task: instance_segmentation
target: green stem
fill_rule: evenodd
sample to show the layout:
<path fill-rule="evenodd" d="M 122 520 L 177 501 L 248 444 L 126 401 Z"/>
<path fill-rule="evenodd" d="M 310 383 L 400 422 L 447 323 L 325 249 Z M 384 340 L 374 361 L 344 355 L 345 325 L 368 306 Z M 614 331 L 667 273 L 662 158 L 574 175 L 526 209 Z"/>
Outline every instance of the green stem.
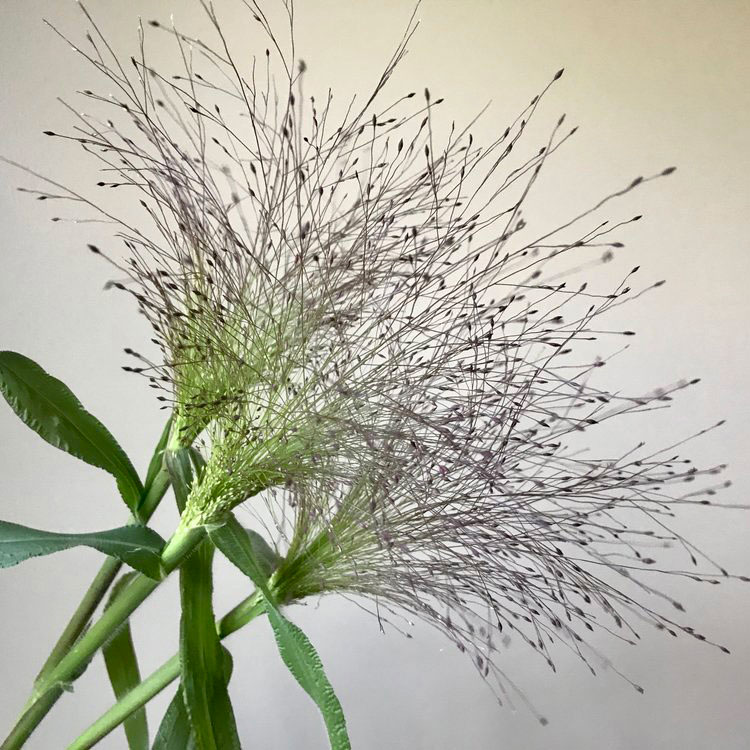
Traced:
<path fill-rule="evenodd" d="M 50 653 L 35 680 L 35 687 L 40 683 L 53 667 L 58 664 L 61 659 L 84 630 L 121 568 L 123 563 L 115 557 L 107 557 Z"/>
<path fill-rule="evenodd" d="M 98 621 L 91 626 L 48 673 L 38 682 L 31 701 L 6 740 L 0 750 L 16 750 L 21 747 L 58 698 L 64 686 L 69 683 L 93 655 L 130 616 L 141 603 L 156 589 L 160 582 L 139 574 L 104 612 Z M 179 527 L 166 546 L 162 554 L 162 565 L 165 577 L 185 559 L 205 537 L 205 529 Z"/>
<path fill-rule="evenodd" d="M 87 729 L 69 746 L 67 750 L 86 750 L 92 747 L 129 717 L 134 712 L 143 706 L 179 676 L 180 670 L 179 655 L 176 654 L 124 696 Z M 217 624 L 217 631 L 222 639 L 244 626 L 264 611 L 262 596 L 259 592 L 255 592 L 227 613 Z"/>
<path fill-rule="evenodd" d="M 223 639 L 240 629 L 264 612 L 264 604 L 262 596 L 259 592 L 255 592 L 243 600 L 225 615 L 221 619 L 217 624 L 217 630 L 221 639 Z"/>
<path fill-rule="evenodd" d="M 106 594 L 122 566 L 120 561 L 112 557 L 107 557 L 58 640 L 46 660 L 35 681 L 35 688 L 62 658 L 76 641 L 88 624 L 96 609 Z M 145 523 L 155 510 L 169 486 L 169 475 L 163 468 L 157 475 L 147 491 L 139 514 Z M 131 518 L 130 523 L 136 523 L 135 519 Z"/>
<path fill-rule="evenodd" d="M 141 504 L 138 509 L 138 515 L 140 523 L 145 524 L 149 521 L 165 494 L 170 484 L 170 478 L 166 467 L 162 466 L 151 484 L 148 488 Z"/>

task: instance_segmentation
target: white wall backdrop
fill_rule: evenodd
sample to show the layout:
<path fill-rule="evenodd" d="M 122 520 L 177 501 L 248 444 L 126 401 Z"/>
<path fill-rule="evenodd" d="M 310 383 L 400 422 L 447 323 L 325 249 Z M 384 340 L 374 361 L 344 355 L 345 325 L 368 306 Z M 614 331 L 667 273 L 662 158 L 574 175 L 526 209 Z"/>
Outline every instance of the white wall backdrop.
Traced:
<path fill-rule="evenodd" d="M 645 423 L 644 439 L 664 444 L 726 417 L 728 425 L 693 445 L 689 453 L 705 463 L 727 461 L 734 486 L 720 497 L 727 503 L 747 502 L 750 340 L 748 334 L 750 119 L 750 3 L 689 0 L 424 0 L 419 10 L 421 26 L 391 86 L 393 93 L 430 87 L 434 97 L 445 96 L 441 118 L 465 122 L 490 99 L 492 107 L 473 131 L 480 142 L 496 135 L 561 66 L 567 70 L 538 117 L 548 130 L 563 111 L 582 128 L 548 171 L 532 204 L 539 220 L 553 222 L 636 177 L 675 164 L 677 173 L 627 197 L 615 211 L 620 218 L 644 211 L 646 218 L 629 231 L 623 265 L 591 271 L 603 275 L 640 263 L 648 278 L 669 280 L 661 290 L 622 310 L 622 320 L 639 334 L 609 373 L 609 385 L 643 389 L 694 376 L 704 380 Z M 732 655 L 647 631 L 638 648 L 604 644 L 615 665 L 646 688 L 641 697 L 606 667 L 596 679 L 576 659 L 561 657 L 556 676 L 518 647 L 502 656 L 508 672 L 551 723 L 542 728 L 528 711 L 501 709 L 468 660 L 426 627 L 415 625 L 413 641 L 379 631 L 375 620 L 338 598 L 292 612 L 317 646 L 344 706 L 355 749 L 586 750 L 741 750 L 750 746 L 750 585 L 694 586 L 673 582 L 671 590 L 684 602 L 694 626 L 730 648 Z M 102 419 L 141 468 L 146 464 L 163 416 L 144 383 L 120 370 L 123 346 L 138 345 L 148 332 L 127 301 L 102 291 L 110 270 L 84 249 L 88 241 L 106 241 L 106 228 L 49 221 L 61 209 L 33 201 L 14 189 L 30 180 L 4 166 L 0 170 L 0 348 L 23 351 L 70 385 L 90 410 Z M 96 78 L 42 22 L 45 17 L 74 36 L 83 29 L 76 5 L 48 0 L 4 0 L 0 8 L 0 153 L 69 182 L 91 178 L 76 149 L 45 138 L 41 131 L 67 128 L 70 116 L 54 98 L 97 84 Z M 120 525 L 124 516 L 109 477 L 48 447 L 0 403 L 0 518 L 52 529 L 85 530 Z M 0 573 L 0 727 L 6 730 L 24 703 L 34 675 L 100 562 L 95 552 L 75 551 L 28 562 Z M 372 84 L 408 21 L 412 3 L 392 0 L 298 2 L 298 52 L 309 65 L 308 93 L 332 87 L 342 99 Z M 230 640 L 236 663 L 232 689 L 240 729 L 247 748 L 317 750 L 328 746 L 316 709 L 281 666 L 266 622 L 259 621 Z M 32 750 L 62 749 L 113 700 L 98 658 L 71 695 L 63 697 L 28 745 Z M 205 28 L 197 1 L 91 0 L 89 6 L 117 49 L 129 55 L 135 48 L 138 17 L 175 18 L 184 30 Z M 728 511 L 684 513 L 678 527 L 734 572 L 750 572 L 747 513 Z M 139 609 L 133 624 L 145 674 L 176 650 L 177 590 L 172 582 Z M 216 0 L 235 41 L 259 53 L 239 1 Z M 222 611 L 247 593 L 244 580 L 223 564 L 217 610 Z M 148 711 L 154 729 L 173 691 L 171 687 Z M 166 507 L 156 517 L 159 530 L 168 534 L 176 518 Z M 115 732 L 100 747 L 123 748 L 124 736 Z M 154 48 L 154 62 L 172 59 L 166 50 Z"/>

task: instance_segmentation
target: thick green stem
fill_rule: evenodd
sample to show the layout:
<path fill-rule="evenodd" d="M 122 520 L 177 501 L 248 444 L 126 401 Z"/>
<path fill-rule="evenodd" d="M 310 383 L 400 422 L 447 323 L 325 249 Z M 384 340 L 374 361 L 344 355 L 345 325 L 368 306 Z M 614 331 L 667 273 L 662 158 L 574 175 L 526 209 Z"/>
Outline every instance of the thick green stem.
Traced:
<path fill-rule="evenodd" d="M 146 524 L 152 516 L 170 485 L 170 478 L 165 466 L 162 467 L 156 475 L 151 485 L 149 486 L 141 504 L 138 509 L 138 516 L 141 523 Z"/>
<path fill-rule="evenodd" d="M 24 714 L 40 694 L 39 687 L 44 681 L 49 672 L 56 666 L 84 631 L 102 600 L 122 567 L 122 562 L 109 556 L 104 562 L 50 653 L 36 678 L 31 696 L 24 709 Z M 153 473 L 150 466 L 144 496 L 135 514 L 131 516 L 128 523 L 144 523 L 148 521 L 158 506 L 170 484 L 170 478 L 162 458 L 162 450 L 170 433 L 171 419 L 167 423 L 152 459 L 152 466 L 156 460 L 159 469 Z M 44 716 L 64 691 L 58 687 L 48 691 L 42 698 L 37 698 L 46 704 Z M 12 732 L 6 743 L 14 737 Z"/>
<path fill-rule="evenodd" d="M 160 692 L 178 676 L 180 671 L 179 655 L 176 654 L 124 696 L 84 732 L 69 746 L 69 750 L 80 750 L 93 746 L 123 722 L 135 711 Z"/>
<path fill-rule="evenodd" d="M 217 624 L 217 630 L 221 639 L 223 639 L 240 629 L 264 612 L 264 603 L 260 592 L 255 592 L 242 601 L 226 614 Z"/>
<path fill-rule="evenodd" d="M 58 663 L 38 682 L 31 701 L 0 750 L 16 750 L 21 747 L 58 698 L 63 687 L 71 681 L 93 655 L 130 616 L 137 607 L 156 589 L 160 582 L 139 574 L 104 612 L 100 618 L 67 652 Z M 188 528 L 180 527 L 167 544 L 162 554 L 162 565 L 165 576 L 181 564 L 203 539 L 206 532 L 201 528 Z"/>
<path fill-rule="evenodd" d="M 43 665 L 35 681 L 35 686 L 42 680 L 51 669 L 58 664 L 61 659 L 84 630 L 121 568 L 123 563 L 115 557 L 107 557 L 95 577 Z"/>
<path fill-rule="evenodd" d="M 49 655 L 35 681 L 35 686 L 39 684 L 50 670 L 58 663 L 76 641 L 88 624 L 96 609 L 103 599 L 122 566 L 121 561 L 109 556 L 103 564 Z M 155 510 L 169 486 L 169 475 L 163 468 L 157 475 L 148 489 L 139 513 L 144 522 L 148 520 Z M 135 523 L 135 519 L 131 518 L 131 523 Z"/>
<path fill-rule="evenodd" d="M 116 703 L 85 731 L 69 746 L 67 750 L 86 750 L 94 745 L 160 692 L 179 676 L 180 670 L 179 656 L 176 654 Z M 236 606 L 217 623 L 217 631 L 222 639 L 241 628 L 263 612 L 263 603 L 262 596 L 256 592 Z"/>

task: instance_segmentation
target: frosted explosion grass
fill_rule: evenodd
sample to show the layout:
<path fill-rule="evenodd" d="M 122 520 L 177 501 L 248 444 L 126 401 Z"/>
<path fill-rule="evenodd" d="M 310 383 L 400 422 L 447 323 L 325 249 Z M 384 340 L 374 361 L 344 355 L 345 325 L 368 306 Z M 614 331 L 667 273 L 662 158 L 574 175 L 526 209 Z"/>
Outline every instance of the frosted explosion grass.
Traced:
<path fill-rule="evenodd" d="M 71 44 L 106 79 L 106 92 L 83 91 L 88 115 L 72 107 L 73 131 L 47 134 L 73 142 L 100 163 L 99 191 L 117 191 L 117 203 L 142 215 L 136 223 L 114 212 L 109 198 L 90 197 L 49 179 L 37 198 L 73 202 L 118 227 L 107 246 L 88 245 L 119 270 L 112 287 L 132 296 L 152 328 L 156 356 L 125 349 L 134 362 L 124 368 L 144 376 L 172 417 L 168 440 L 156 455 L 156 472 L 163 456 L 183 514 L 176 538 L 191 538 L 183 558 L 161 551 L 164 573 L 183 564 L 183 629 L 197 583 L 210 579 L 210 554 L 201 569 L 194 561 L 214 541 L 259 587 L 249 606 L 271 617 L 283 656 L 297 632 L 277 607 L 315 595 L 337 593 L 369 600 L 379 621 L 399 629 L 408 614 L 429 622 L 468 654 L 501 701 L 521 693 L 501 669 L 498 657 L 509 642 L 523 643 L 554 670 L 556 646 L 571 648 L 594 670 L 588 633 L 602 630 L 635 644 L 641 624 L 706 641 L 682 619 L 683 606 L 651 583 L 655 573 L 715 583 L 728 575 L 667 524 L 683 505 L 711 505 L 723 466 L 697 468 L 670 446 L 654 451 L 638 441 L 621 455 L 596 455 L 588 437 L 624 423 L 625 416 L 668 406 L 675 393 L 698 381 L 683 381 L 643 394 L 600 386 L 613 346 L 608 341 L 634 332 L 608 329 L 606 314 L 664 282 L 636 286 L 636 267 L 613 288 L 596 290 L 573 277 L 613 258 L 628 220 L 612 222 L 602 216 L 613 201 L 674 168 L 632 182 L 557 226 L 538 231 L 523 212 L 530 192 L 553 154 L 574 134 L 560 117 L 544 146 L 530 149 L 521 138 L 559 72 L 495 141 L 483 146 L 455 122 L 441 139 L 432 128 L 442 101 L 426 90 L 383 102 L 389 82 L 417 25 L 413 19 L 371 94 L 338 110 L 330 91 L 322 101 L 304 94 L 306 64 L 295 56 L 293 6 L 284 4 L 290 27 L 280 38 L 260 5 L 248 2 L 250 16 L 268 37 L 269 48 L 247 69 L 235 55 L 212 5 L 202 5 L 214 32 L 212 45 L 156 20 L 140 28 L 139 55 L 121 62 L 84 8 L 89 27 L 84 44 Z M 183 722 L 196 747 L 239 747 L 198 718 L 213 698 L 192 690 L 190 632 L 181 648 Z M 217 529 L 234 528 L 233 509 L 245 503 L 267 541 L 253 532 L 241 555 Z M 322 708 L 334 747 L 349 747 L 340 710 L 294 674 Z M 178 74 L 152 68 L 146 53 L 150 35 L 173 45 L 182 68 Z M 125 718 L 117 705 L 73 747 L 88 747 Z M 689 569 L 661 565 L 659 548 L 684 549 Z M 133 683 L 131 717 L 153 694 Z M 323 674 L 312 646 L 301 636 L 303 662 Z M 219 652 L 210 637 L 196 652 L 213 657 Z M 35 691 L 37 702 L 51 697 L 50 679 Z M 63 660 L 52 684 L 74 673 Z M 3 748 L 21 747 L 20 729 Z"/>

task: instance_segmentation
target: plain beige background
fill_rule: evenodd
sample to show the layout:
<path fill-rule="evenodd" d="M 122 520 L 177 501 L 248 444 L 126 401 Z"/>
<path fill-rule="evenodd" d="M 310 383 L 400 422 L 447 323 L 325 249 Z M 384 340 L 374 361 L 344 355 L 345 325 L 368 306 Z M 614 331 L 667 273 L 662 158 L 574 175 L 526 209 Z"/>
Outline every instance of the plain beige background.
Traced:
<path fill-rule="evenodd" d="M 728 461 L 735 486 L 721 497 L 725 502 L 746 503 L 749 411 L 747 286 L 749 274 L 750 3 L 730 0 L 502 0 L 424 0 L 419 12 L 422 24 L 390 89 L 394 94 L 430 85 L 434 97 L 446 96 L 442 118 L 465 121 L 489 99 L 493 105 L 475 132 L 479 140 L 492 138 L 562 65 L 567 72 L 539 116 L 550 127 L 562 111 L 583 127 L 540 184 L 534 204 L 537 219 L 554 221 L 643 173 L 676 164 L 678 173 L 630 197 L 615 212 L 620 218 L 644 211 L 648 217 L 629 233 L 624 268 L 640 262 L 648 279 L 668 278 L 668 285 L 622 313 L 623 323 L 640 334 L 609 375 L 611 387 L 647 388 L 698 375 L 704 381 L 647 422 L 642 435 L 657 445 L 726 417 L 728 426 L 691 447 L 703 463 Z M 555 676 L 513 647 L 502 656 L 505 666 L 551 723 L 542 729 L 528 712 L 500 709 L 467 660 L 426 627 L 416 626 L 414 641 L 379 632 L 375 621 L 340 599 L 292 611 L 316 644 L 347 713 L 354 748 L 509 750 L 739 750 L 750 747 L 750 586 L 728 583 L 719 587 L 676 584 L 669 589 L 686 604 L 690 623 L 730 647 L 732 656 L 648 632 L 637 649 L 605 644 L 615 664 L 647 688 L 641 697 L 610 671 L 593 679 L 578 661 L 562 657 Z M 144 467 L 162 418 L 144 384 L 120 371 L 122 346 L 137 346 L 146 333 L 131 307 L 101 290 L 109 270 L 84 250 L 86 241 L 106 239 L 106 229 L 48 221 L 59 209 L 33 202 L 13 189 L 30 181 L 4 167 L 0 173 L 0 347 L 23 351 L 71 385 L 84 403 L 109 426 L 139 467 Z M 77 152 L 41 136 L 42 129 L 64 129 L 69 118 L 55 100 L 98 81 L 41 22 L 45 16 L 74 35 L 82 29 L 74 2 L 3 0 L 0 6 L 0 152 L 73 183 L 87 173 Z M 108 476 L 51 449 L 0 406 L 0 517 L 54 529 L 85 530 L 117 525 L 125 518 Z M 6 732 L 52 642 L 100 562 L 94 552 L 70 552 L 3 571 L 0 577 L 0 726 Z M 405 26 L 412 4 L 393 0 L 298 2 L 298 49 L 310 67 L 309 94 L 331 85 L 343 97 L 372 83 Z M 281 667 L 265 622 L 259 622 L 230 641 L 236 662 L 232 690 L 245 747 L 269 750 L 326 748 L 325 736 L 315 708 Z M 69 695 L 63 698 L 28 746 L 37 750 L 61 749 L 112 701 L 99 659 Z M 184 30 L 203 27 L 195 2 L 91 0 L 90 6 L 119 51 L 134 51 L 137 16 L 175 18 Z M 678 527 L 735 572 L 750 571 L 746 512 L 686 512 Z M 177 598 L 173 583 L 147 603 L 133 620 L 145 674 L 176 648 Z M 219 612 L 245 594 L 245 581 L 222 565 Z M 216 0 L 236 39 L 252 48 L 237 2 Z M 161 531 L 168 534 L 175 517 L 165 509 L 156 520 Z M 171 689 L 149 711 L 154 730 Z M 101 747 L 124 748 L 124 736 L 113 733 Z M 172 58 L 162 49 L 153 52 L 157 61 Z"/>

